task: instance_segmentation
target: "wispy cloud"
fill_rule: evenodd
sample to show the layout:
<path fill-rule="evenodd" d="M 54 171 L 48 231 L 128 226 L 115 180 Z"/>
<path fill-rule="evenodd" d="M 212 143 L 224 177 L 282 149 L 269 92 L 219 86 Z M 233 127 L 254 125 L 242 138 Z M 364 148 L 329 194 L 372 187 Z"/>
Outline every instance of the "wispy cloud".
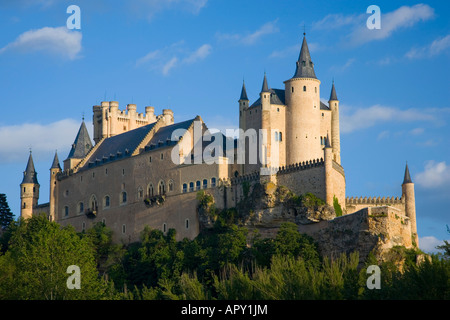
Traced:
<path fill-rule="evenodd" d="M 36 52 L 41 52 L 58 56 L 66 59 L 73 60 L 79 57 L 79 54 L 82 48 L 81 42 L 82 38 L 81 32 L 69 30 L 65 27 L 45 27 L 40 29 L 27 31 L 18 36 L 15 41 L 12 42 L 0 49 L 0 54 L 10 51 L 27 53 Z"/>
<path fill-rule="evenodd" d="M 436 108 L 418 109 L 410 109 L 402 110 L 397 108 L 379 105 L 375 105 L 365 108 L 360 108 L 356 109 L 348 108 L 348 110 L 345 105 L 341 107 L 341 133 L 348 133 L 367 128 L 383 123 L 390 122 L 431 122 L 437 125 L 442 125 L 442 119 L 436 117 Z M 440 110 L 443 112 L 449 111 L 444 108 Z M 379 137 L 381 139 L 387 136 L 386 134 Z"/>
<path fill-rule="evenodd" d="M 244 34 L 216 33 L 216 38 L 220 40 L 230 41 L 241 44 L 248 45 L 252 45 L 258 42 L 262 37 L 279 32 L 279 27 L 278 29 L 277 23 L 278 19 L 266 23 L 256 30 L 250 33 Z"/>
<path fill-rule="evenodd" d="M 28 148 L 32 148 L 34 154 L 43 154 L 54 153 L 55 149 L 61 150 L 65 150 L 69 149 L 75 138 L 80 126 L 80 122 L 72 119 L 66 119 L 47 124 L 35 123 L 27 123 L 16 125 L 4 126 L 0 127 L 0 163 L 5 163 L 17 161 L 24 161 L 24 152 L 26 153 Z M 93 126 L 86 123 L 89 129 Z M 90 133 L 92 138 L 92 131 Z"/>
<path fill-rule="evenodd" d="M 368 29 L 365 22 L 368 16 L 367 14 L 363 24 L 359 23 L 357 28 L 350 34 L 350 41 L 354 44 L 361 44 L 376 40 L 381 40 L 389 37 L 398 30 L 414 26 L 419 22 L 429 20 L 434 17 L 434 9 L 425 4 L 419 4 L 412 6 L 403 6 L 393 11 L 381 15 L 381 29 Z"/>
<path fill-rule="evenodd" d="M 212 46 L 208 44 L 204 44 L 194 51 L 188 51 L 185 47 L 184 41 L 180 41 L 164 48 L 155 50 L 150 52 L 136 61 L 136 67 L 144 66 L 147 67 L 151 70 L 155 70 L 162 73 L 164 75 L 168 75 L 172 69 L 178 66 L 193 64 L 203 60 L 211 54 Z"/>
<path fill-rule="evenodd" d="M 432 189 L 441 188 L 445 186 L 450 188 L 450 168 L 445 161 L 439 162 L 433 161 L 435 160 L 431 160 L 426 162 L 424 171 L 417 174 L 414 179 L 416 184 L 424 188 L 428 189 Z"/>
<path fill-rule="evenodd" d="M 409 59 L 428 58 L 432 57 L 447 51 L 450 47 L 450 34 L 443 37 L 441 37 L 435 40 L 430 44 L 426 46 L 417 48 L 413 48 L 405 54 L 405 57 L 409 58 Z"/>
<path fill-rule="evenodd" d="M 444 244 L 443 240 L 440 240 L 433 236 L 425 236 L 419 238 L 419 245 L 421 250 L 427 253 L 436 253 L 440 251 L 436 248 L 436 247 Z"/>
<path fill-rule="evenodd" d="M 347 45 L 359 45 L 373 41 L 378 40 L 386 39 L 399 30 L 412 27 L 418 23 L 423 21 L 427 21 L 435 17 L 434 9 L 428 5 L 424 4 L 418 4 L 411 6 L 402 6 L 392 12 L 383 13 L 383 8 L 381 8 L 381 29 L 367 29 L 366 22 L 370 15 L 365 13 L 361 14 L 353 14 L 349 15 L 337 14 L 329 14 L 320 20 L 313 23 L 312 28 L 318 30 L 332 30 L 344 27 L 352 31 L 345 36 L 344 40 Z"/>

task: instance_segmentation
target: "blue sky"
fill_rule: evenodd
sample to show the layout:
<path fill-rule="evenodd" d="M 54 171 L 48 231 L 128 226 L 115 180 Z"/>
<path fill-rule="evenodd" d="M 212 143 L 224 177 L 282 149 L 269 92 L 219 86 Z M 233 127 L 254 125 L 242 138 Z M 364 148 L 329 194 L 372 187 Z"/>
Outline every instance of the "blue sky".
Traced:
<path fill-rule="evenodd" d="M 66 158 L 83 116 L 91 130 L 92 107 L 104 100 L 118 100 L 122 110 L 129 103 L 137 104 L 138 112 L 143 112 L 146 105 L 153 105 L 158 115 L 165 108 L 172 108 L 177 122 L 200 115 L 210 128 L 235 128 L 238 124 L 238 99 L 244 78 L 250 101 L 257 100 L 265 71 L 271 88 L 284 88 L 283 82 L 293 76 L 305 25 L 307 38 L 317 77 L 321 80 L 321 98 L 328 101 L 333 77 L 340 102 L 342 164 L 346 170 L 347 196 L 400 196 L 406 160 L 415 184 L 418 231 L 422 249 L 429 250 L 450 236 L 445 226 L 450 224 L 450 107 L 448 74 L 450 70 L 450 4 L 446 1 L 287 1 L 179 0 L 93 1 L 32 0 L 0 1 L 0 93 L 2 108 L 0 123 L 0 193 L 6 193 L 12 211 L 18 216 L 20 208 L 19 186 L 31 147 L 41 187 L 40 203 L 48 201 L 49 169 L 56 149 L 61 161 Z M 369 30 L 366 25 L 368 5 L 377 4 L 381 11 L 381 29 Z M 70 15 L 65 11 L 70 4 L 81 8 L 81 30 L 67 30 L 66 22 Z"/>

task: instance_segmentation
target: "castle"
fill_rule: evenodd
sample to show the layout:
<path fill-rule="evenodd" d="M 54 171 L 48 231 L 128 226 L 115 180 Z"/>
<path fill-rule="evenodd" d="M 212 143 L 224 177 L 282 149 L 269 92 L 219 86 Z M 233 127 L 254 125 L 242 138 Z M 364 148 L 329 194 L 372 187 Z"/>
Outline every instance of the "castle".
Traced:
<path fill-rule="evenodd" d="M 43 212 L 51 219 L 62 225 L 73 225 L 77 231 L 82 231 L 101 221 L 113 230 L 116 241 L 131 242 L 139 239 L 139 234 L 146 225 L 166 232 L 171 228 L 176 229 L 178 239 L 197 237 L 200 227 L 196 195 L 199 190 L 204 190 L 214 196 L 216 207 L 221 208 L 235 207 L 244 197 L 244 181 L 251 185 L 262 183 L 283 186 L 299 195 L 309 192 L 324 200 L 330 207 L 337 203 L 342 207 L 343 215 L 322 223 L 322 227 L 303 225 L 298 228 L 312 234 L 351 223 L 355 218 L 364 216 L 365 228 L 358 221 L 358 232 L 373 225 L 369 220 L 378 212 L 377 217 L 387 219 L 377 232 L 387 234 L 398 243 L 408 246 L 418 245 L 415 208 L 414 187 L 407 165 L 405 171 L 401 198 L 348 198 L 345 193 L 346 187 L 345 174 L 340 154 L 339 102 L 333 81 L 328 106 L 320 101 L 320 81 L 316 76 L 307 43 L 305 36 L 293 76 L 284 82 L 284 89 L 273 89 L 269 87 L 266 73 L 258 100 L 250 104 L 244 82 L 239 100 L 239 138 L 231 138 L 220 133 L 211 133 L 199 115 L 189 121 L 175 122 L 172 110 L 164 109 L 160 115 L 155 115 L 153 107 L 145 107 L 145 114 L 137 113 L 136 104 L 127 104 L 126 110 L 120 111 L 118 101 L 103 102 L 93 107 L 93 144 L 83 121 L 68 156 L 61 167 L 56 153 L 50 169 L 50 198 L 48 203 L 38 204 L 39 186 L 31 152 L 21 185 L 21 215 L 24 219 Z"/>

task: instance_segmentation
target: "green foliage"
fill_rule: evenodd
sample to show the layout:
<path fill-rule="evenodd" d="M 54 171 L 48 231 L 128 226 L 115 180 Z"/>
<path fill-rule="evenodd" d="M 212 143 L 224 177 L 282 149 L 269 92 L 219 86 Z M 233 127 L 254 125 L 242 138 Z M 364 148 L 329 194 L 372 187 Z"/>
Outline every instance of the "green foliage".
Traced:
<path fill-rule="evenodd" d="M 343 212 L 341 206 L 338 201 L 338 200 L 334 195 L 333 200 L 333 206 L 335 210 L 336 216 L 337 217 L 343 216 L 342 215 Z"/>
<path fill-rule="evenodd" d="M 309 208 L 313 208 L 318 206 L 325 205 L 324 201 L 313 194 L 308 192 L 300 196 L 293 196 L 297 203 L 302 206 Z"/>
<path fill-rule="evenodd" d="M 0 228 L 2 229 L 6 229 L 13 220 L 13 213 L 12 213 L 8 204 L 7 199 L 5 194 L 0 193 Z"/>
<path fill-rule="evenodd" d="M 0 264 L 3 281 L 0 290 L 0 296 L 4 299 L 21 299 L 44 300 L 69 299 L 98 299 L 104 294 L 105 288 L 104 283 L 99 279 L 96 267 L 93 248 L 90 242 L 80 238 L 72 227 L 62 228 L 56 223 L 48 221 L 45 216 L 36 216 L 26 221 L 21 221 L 11 238 L 8 250 L 2 258 Z M 81 273 L 81 290 L 68 290 L 66 283 L 69 276 L 66 272 L 69 265 L 76 265 L 80 267 Z"/>

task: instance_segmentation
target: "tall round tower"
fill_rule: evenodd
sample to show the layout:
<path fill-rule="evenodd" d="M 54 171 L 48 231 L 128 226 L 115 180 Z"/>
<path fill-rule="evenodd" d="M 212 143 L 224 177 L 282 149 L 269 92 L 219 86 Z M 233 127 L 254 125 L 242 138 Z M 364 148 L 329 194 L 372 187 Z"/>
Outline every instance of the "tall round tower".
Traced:
<path fill-rule="evenodd" d="M 243 130 L 244 132 L 246 129 L 246 110 L 248 109 L 249 105 L 249 101 L 246 90 L 245 83 L 244 81 L 243 83 L 240 98 L 238 101 L 239 105 L 239 128 Z"/>
<path fill-rule="evenodd" d="M 26 219 L 31 218 L 33 214 L 33 209 L 37 206 L 39 197 L 39 188 L 40 186 L 37 179 L 37 173 L 36 173 L 32 156 L 31 151 L 30 153 L 26 169 L 23 174 L 23 179 L 20 185 L 21 191 L 21 218 Z"/>
<path fill-rule="evenodd" d="M 339 164 L 341 163 L 340 156 L 340 137 L 339 114 L 339 100 L 338 100 L 333 80 L 332 88 L 329 101 L 329 106 L 332 112 L 331 117 L 331 134 L 333 153 L 333 160 Z"/>
<path fill-rule="evenodd" d="M 317 78 L 314 71 L 314 65 L 311 59 L 305 36 L 304 37 L 294 76 L 285 82 L 286 124 L 286 165 L 319 158 L 323 157 L 323 152 L 320 141 L 320 82 Z"/>
<path fill-rule="evenodd" d="M 411 230 L 411 234 L 417 248 L 419 245 L 417 230 L 416 218 L 415 197 L 414 184 L 411 179 L 409 171 L 408 165 L 406 164 L 404 179 L 402 186 L 402 196 L 405 200 L 405 212 L 406 216 L 410 218 Z"/>

